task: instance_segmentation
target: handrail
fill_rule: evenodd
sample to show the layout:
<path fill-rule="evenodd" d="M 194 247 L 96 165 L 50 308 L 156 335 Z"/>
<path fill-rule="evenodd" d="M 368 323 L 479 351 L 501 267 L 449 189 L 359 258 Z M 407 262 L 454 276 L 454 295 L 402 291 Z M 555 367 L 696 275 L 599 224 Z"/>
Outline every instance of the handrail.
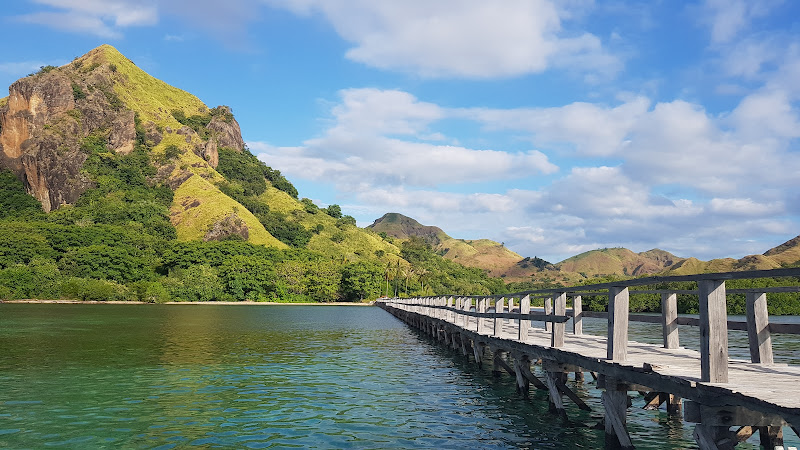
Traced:
<path fill-rule="evenodd" d="M 573 315 L 573 334 L 581 335 L 582 317 L 603 317 L 608 319 L 607 358 L 614 361 L 625 361 L 627 357 L 628 325 L 629 321 L 662 323 L 664 347 L 670 349 L 678 347 L 678 325 L 700 326 L 701 381 L 723 383 L 728 381 L 728 347 L 727 330 L 747 330 L 752 363 L 773 364 L 771 333 L 800 334 L 800 324 L 769 323 L 767 308 L 767 293 L 800 292 L 800 287 L 793 286 L 733 289 L 726 291 L 725 280 L 789 277 L 800 277 L 800 268 L 780 269 L 673 276 L 659 276 L 579 286 L 552 288 L 511 293 L 479 296 L 421 297 L 413 299 L 389 299 L 382 302 L 410 306 L 414 311 L 430 315 L 436 315 L 435 311 L 445 311 L 453 323 L 467 325 L 467 317 L 477 317 L 477 332 L 482 333 L 483 319 L 495 319 L 495 335 L 499 335 L 497 320 L 503 318 L 517 319 L 519 323 L 519 340 L 526 339 L 531 320 L 544 321 L 547 329 L 552 332 L 551 347 L 563 346 L 564 324 Z M 641 294 L 661 294 L 662 315 L 629 315 L 629 296 Z M 747 322 L 727 319 L 727 294 L 746 294 Z M 677 294 L 698 295 L 700 318 L 677 317 Z M 581 295 L 592 296 L 607 295 L 609 299 L 608 312 L 582 312 Z M 697 290 L 675 289 L 633 290 L 629 288 L 671 282 L 697 282 Z M 545 298 L 545 314 L 530 313 L 530 295 Z M 519 313 L 502 313 L 507 298 L 511 307 L 514 298 L 520 298 Z M 566 299 L 568 295 L 574 299 L 571 313 L 566 312 Z M 495 300 L 495 312 L 487 312 L 487 305 Z M 475 298 L 475 311 L 470 311 Z M 453 307 L 454 298 L 457 304 Z"/>

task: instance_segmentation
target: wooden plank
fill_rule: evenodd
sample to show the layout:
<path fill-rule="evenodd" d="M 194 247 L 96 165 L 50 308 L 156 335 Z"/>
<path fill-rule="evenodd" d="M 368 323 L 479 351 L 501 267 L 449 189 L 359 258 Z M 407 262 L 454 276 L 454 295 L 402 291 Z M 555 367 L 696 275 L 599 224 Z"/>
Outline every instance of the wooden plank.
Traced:
<path fill-rule="evenodd" d="M 725 285 L 724 280 L 702 280 L 698 282 L 699 294 L 700 328 L 701 381 L 716 383 L 728 383 L 728 336 Z"/>
<path fill-rule="evenodd" d="M 552 326 L 551 343 L 551 347 L 556 348 L 560 348 L 564 346 L 565 323 L 553 323 Z M 553 313 L 557 316 L 566 316 L 566 292 L 563 292 L 554 297 L 554 308 Z"/>
<path fill-rule="evenodd" d="M 581 295 L 575 295 L 573 298 L 573 335 L 582 335 L 582 323 L 583 316 L 582 303 L 582 299 Z"/>
<path fill-rule="evenodd" d="M 677 294 L 673 293 L 664 293 L 661 295 L 662 303 L 662 326 L 663 342 L 664 348 L 671 349 L 679 348 L 678 322 L 677 324 Z"/>
<path fill-rule="evenodd" d="M 519 319 L 519 327 L 518 340 L 524 342 L 528 338 L 528 334 L 530 326 L 530 321 Z M 530 314 L 530 297 L 527 295 L 520 300 L 520 314 Z"/>
<path fill-rule="evenodd" d="M 529 394 L 529 384 L 528 379 L 524 377 L 523 372 L 521 367 L 521 363 L 519 359 L 515 358 L 513 362 L 514 372 L 516 379 L 516 384 L 517 392 L 523 393 L 526 398 Z"/>
<path fill-rule="evenodd" d="M 688 422 L 701 423 L 712 426 L 724 426 L 728 427 L 735 426 L 788 426 L 783 417 L 773 414 L 767 414 L 755 411 L 739 406 L 707 406 L 694 401 L 688 401 L 684 403 L 684 419 Z"/>
<path fill-rule="evenodd" d="M 766 293 L 748 293 L 746 296 L 746 304 L 749 346 L 752 363 L 773 364 L 773 358 L 772 343 L 769 328 L 769 323 Z"/>
<path fill-rule="evenodd" d="M 629 301 L 628 288 L 616 286 L 609 288 L 608 325 L 607 358 L 613 361 L 625 361 L 627 358 L 628 340 L 628 321 Z"/>
<path fill-rule="evenodd" d="M 530 361 L 528 357 L 523 355 L 519 357 L 521 362 L 520 366 L 523 374 L 537 389 L 544 390 L 548 389 L 545 383 L 533 374 L 530 368 Z M 514 359 L 518 358 L 516 355 Z"/>

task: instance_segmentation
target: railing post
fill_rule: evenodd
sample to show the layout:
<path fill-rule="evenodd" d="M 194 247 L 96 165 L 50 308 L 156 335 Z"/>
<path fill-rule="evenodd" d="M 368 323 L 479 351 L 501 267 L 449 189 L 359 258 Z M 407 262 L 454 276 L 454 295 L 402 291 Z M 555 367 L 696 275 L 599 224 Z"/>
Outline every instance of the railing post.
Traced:
<path fill-rule="evenodd" d="M 484 298 L 476 299 L 476 313 L 486 313 L 486 306 L 488 299 Z M 477 321 L 476 330 L 477 334 L 482 334 L 484 327 L 484 322 L 483 317 L 476 317 L 476 323 Z"/>
<path fill-rule="evenodd" d="M 509 313 L 512 313 L 514 308 L 514 299 L 513 297 L 509 297 L 508 302 L 508 309 Z M 515 319 L 508 319 L 508 323 L 512 326 L 514 322 L 512 321 Z"/>
<path fill-rule="evenodd" d="M 519 319 L 519 340 L 523 342 L 528 338 L 528 332 L 530 327 L 531 321 L 528 319 Z M 520 314 L 530 314 L 530 296 L 526 294 L 520 301 Z"/>
<path fill-rule="evenodd" d="M 447 317 L 449 322 L 451 322 L 455 323 L 455 313 L 451 311 L 447 311 L 446 316 Z M 453 307 L 453 302 L 454 298 L 452 296 L 448 296 L 446 306 L 449 308 Z"/>
<path fill-rule="evenodd" d="M 500 336 L 502 331 L 503 319 L 497 318 L 497 316 L 494 320 L 494 325 L 493 336 Z M 504 298 L 501 298 L 496 301 L 495 306 L 495 314 L 499 314 L 504 312 Z"/>
<path fill-rule="evenodd" d="M 661 293 L 662 311 L 662 323 L 663 345 L 665 349 L 675 349 L 679 347 L 679 338 L 677 316 L 677 293 Z"/>
<path fill-rule="evenodd" d="M 768 314 L 766 293 L 758 293 L 752 292 L 746 294 L 747 323 L 750 353 L 752 362 L 764 364 L 773 364 L 773 355 Z"/>
<path fill-rule="evenodd" d="M 468 297 L 464 297 L 466 298 L 463 298 L 463 309 L 464 311 L 469 312 L 470 309 L 472 305 L 472 299 Z M 464 329 L 468 329 L 469 321 L 469 316 L 467 315 L 463 315 L 463 327 Z"/>
<path fill-rule="evenodd" d="M 553 312 L 552 302 L 552 298 L 550 297 L 544 299 L 544 313 L 547 315 L 551 315 Z M 545 322 L 544 327 L 546 331 L 551 331 L 552 327 L 552 323 L 550 322 Z"/>
<path fill-rule="evenodd" d="M 583 316 L 582 305 L 582 297 L 579 295 L 575 295 L 573 298 L 573 335 L 582 335 L 582 320 Z"/>
<path fill-rule="evenodd" d="M 698 282 L 699 291 L 700 335 L 701 381 L 716 383 L 728 383 L 728 343 L 725 280 L 702 280 Z"/>
<path fill-rule="evenodd" d="M 564 321 L 559 323 L 552 323 L 551 347 L 558 348 L 563 347 L 564 343 L 565 325 Z M 566 292 L 561 292 L 555 297 L 554 306 L 554 315 L 561 316 L 566 315 Z"/>
<path fill-rule="evenodd" d="M 627 287 L 609 287 L 608 324 L 607 358 L 613 361 L 625 361 L 627 357 L 628 331 L 629 292 Z"/>

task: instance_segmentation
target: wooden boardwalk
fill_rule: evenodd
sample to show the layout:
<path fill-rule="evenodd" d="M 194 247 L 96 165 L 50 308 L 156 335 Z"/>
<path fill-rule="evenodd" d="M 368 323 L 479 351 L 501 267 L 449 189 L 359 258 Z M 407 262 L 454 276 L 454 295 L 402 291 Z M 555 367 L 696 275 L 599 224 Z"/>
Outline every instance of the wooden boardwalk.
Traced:
<path fill-rule="evenodd" d="M 610 448 L 634 448 L 626 429 L 628 391 L 642 391 L 650 408 L 665 404 L 671 414 L 683 413 L 685 420 L 696 423 L 695 436 L 701 449 L 728 449 L 758 432 L 764 448 L 781 448 L 784 430 L 800 431 L 800 366 L 772 363 L 771 341 L 774 330 L 800 335 L 800 326 L 770 325 L 766 312 L 767 301 L 765 289 L 747 290 L 748 319 L 746 323 L 728 322 L 725 312 L 726 300 L 725 279 L 800 275 L 800 269 L 779 269 L 774 271 L 742 272 L 694 276 L 702 316 L 696 322 L 701 332 L 701 351 L 679 347 L 678 324 L 694 321 L 677 317 L 674 292 L 662 291 L 662 316 L 636 317 L 628 315 L 628 287 L 676 281 L 686 281 L 686 277 L 642 279 L 610 284 L 525 292 L 492 297 L 443 297 L 382 300 L 379 305 L 402 320 L 474 358 L 481 365 L 488 350 L 494 370 L 507 372 L 516 377 L 518 388 L 526 393 L 530 385 L 549 391 L 551 406 L 557 413 L 564 414 L 563 401 L 568 398 L 582 408 L 588 408 L 582 400 L 563 383 L 568 372 L 581 378 L 590 371 L 604 390 L 602 397 L 605 413 L 606 445 Z M 627 340 L 628 318 L 635 320 L 662 323 L 664 345 L 638 343 Z M 751 361 L 728 358 L 727 332 L 729 328 L 749 330 Z M 590 313 L 581 311 L 581 295 L 590 292 L 593 296 L 604 289 L 609 297 L 609 313 Z M 581 333 L 583 315 L 604 316 L 608 321 L 608 338 Z M 545 297 L 545 313 L 530 312 L 530 295 Z M 531 372 L 530 364 L 540 362 L 545 373 L 542 381 Z M 567 333 L 565 323 L 573 316 L 573 331 Z M 794 287 L 771 289 L 782 292 L 799 290 Z M 572 298 L 572 308 L 566 309 L 567 297 Z"/>

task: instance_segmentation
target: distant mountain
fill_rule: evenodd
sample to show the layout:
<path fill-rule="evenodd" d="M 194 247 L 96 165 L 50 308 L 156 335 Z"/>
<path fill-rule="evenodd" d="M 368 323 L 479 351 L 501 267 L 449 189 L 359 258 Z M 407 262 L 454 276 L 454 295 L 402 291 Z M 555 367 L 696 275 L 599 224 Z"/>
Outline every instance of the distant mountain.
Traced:
<path fill-rule="evenodd" d="M 555 265 L 558 270 L 565 272 L 578 273 L 585 277 L 589 277 L 609 275 L 636 276 L 661 272 L 676 264 L 680 263 L 685 260 L 660 249 L 655 249 L 640 253 L 636 253 L 624 248 L 604 248 L 583 253 L 569 258 Z"/>
<path fill-rule="evenodd" d="M 503 244 L 486 239 L 472 240 L 455 239 L 451 237 L 438 227 L 422 225 L 417 220 L 398 213 L 387 213 L 367 227 L 378 234 L 383 233 L 395 239 L 405 240 L 412 236 L 416 236 L 425 240 L 436 252 L 449 259 L 468 267 L 476 267 L 484 269 L 492 276 L 504 276 L 523 260 L 522 256 L 506 248 Z"/>
<path fill-rule="evenodd" d="M 703 261 L 693 257 L 682 258 L 660 249 L 654 249 L 639 253 L 623 248 L 605 248 L 588 251 L 553 264 L 536 257 L 523 257 L 498 243 L 487 239 L 470 240 L 454 239 L 438 227 L 422 225 L 414 219 L 398 213 L 387 213 L 369 226 L 373 231 L 402 240 L 415 236 L 421 237 L 443 256 L 467 266 L 482 268 L 493 276 L 499 276 L 508 281 L 525 281 L 575 283 L 584 279 L 604 276 L 631 277 L 656 274 L 677 275 L 744 270 L 765 270 L 800 263 L 800 236 L 769 250 L 762 255 L 751 255 L 738 259 L 728 258 Z"/>

